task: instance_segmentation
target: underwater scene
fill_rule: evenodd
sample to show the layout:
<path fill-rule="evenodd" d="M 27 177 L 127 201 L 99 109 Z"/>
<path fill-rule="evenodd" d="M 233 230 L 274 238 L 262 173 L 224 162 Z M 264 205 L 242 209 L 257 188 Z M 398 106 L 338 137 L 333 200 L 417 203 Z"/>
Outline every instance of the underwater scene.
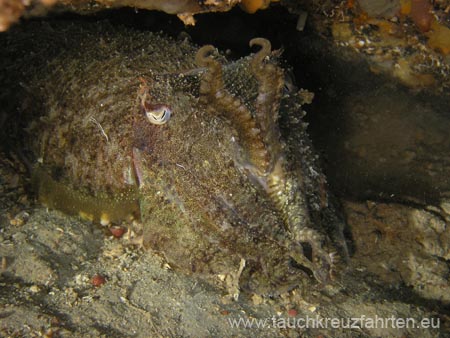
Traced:
<path fill-rule="evenodd" d="M 30 3 L 12 0 L 0 3 L 0 299 L 0 337 L 450 337 L 450 1 L 409 0 L 229 1 L 128 1 L 40 0 Z"/>

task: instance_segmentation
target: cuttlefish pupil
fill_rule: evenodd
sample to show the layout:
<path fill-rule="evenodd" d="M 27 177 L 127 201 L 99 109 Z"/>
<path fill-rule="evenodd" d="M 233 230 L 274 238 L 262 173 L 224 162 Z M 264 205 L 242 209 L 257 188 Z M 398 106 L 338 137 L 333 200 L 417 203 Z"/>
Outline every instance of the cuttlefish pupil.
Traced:
<path fill-rule="evenodd" d="M 161 125 L 165 124 L 170 118 L 171 116 L 171 110 L 168 106 L 161 104 L 153 104 L 145 103 L 145 113 L 147 118 L 152 124 Z"/>

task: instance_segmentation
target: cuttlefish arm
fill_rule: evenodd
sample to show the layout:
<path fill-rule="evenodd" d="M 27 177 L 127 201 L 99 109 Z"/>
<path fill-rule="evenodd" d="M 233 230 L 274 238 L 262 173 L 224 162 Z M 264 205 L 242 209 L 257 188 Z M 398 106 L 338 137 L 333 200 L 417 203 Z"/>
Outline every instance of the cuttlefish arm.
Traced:
<path fill-rule="evenodd" d="M 253 180 L 260 183 L 270 197 L 283 219 L 290 236 L 291 257 L 299 264 L 309 268 L 319 282 L 326 282 L 329 278 L 333 264 L 333 254 L 326 251 L 322 246 L 325 241 L 325 237 L 312 226 L 301 172 L 296 168 L 292 169 L 288 167 L 278 126 L 278 116 L 284 81 L 283 71 L 277 66 L 266 61 L 271 55 L 271 46 L 269 40 L 257 38 L 250 41 L 250 46 L 256 45 L 261 47 L 260 51 L 254 56 L 250 64 L 251 70 L 258 83 L 258 95 L 254 104 L 255 110 L 253 114 L 246 105 L 228 91 L 224 84 L 222 66 L 213 56 L 215 48 L 209 45 L 201 48 L 196 55 L 196 61 L 199 66 L 208 68 L 202 77 L 200 88 L 200 102 L 207 105 L 207 109 L 211 114 L 219 116 L 227 120 L 237 132 L 239 145 L 245 154 L 245 168 L 249 170 Z M 312 257 L 308 257 L 304 250 L 305 245 L 312 250 Z"/>

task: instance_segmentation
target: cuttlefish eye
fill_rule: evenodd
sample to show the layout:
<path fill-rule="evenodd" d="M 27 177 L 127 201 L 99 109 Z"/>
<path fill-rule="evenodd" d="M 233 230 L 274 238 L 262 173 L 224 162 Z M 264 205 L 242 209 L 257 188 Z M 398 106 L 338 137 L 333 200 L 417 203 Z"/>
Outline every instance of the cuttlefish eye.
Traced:
<path fill-rule="evenodd" d="M 145 113 L 147 117 L 147 118 L 152 124 L 161 125 L 165 124 L 170 118 L 171 114 L 171 110 L 168 106 L 161 104 L 156 104 L 152 105 L 146 104 L 145 107 Z"/>

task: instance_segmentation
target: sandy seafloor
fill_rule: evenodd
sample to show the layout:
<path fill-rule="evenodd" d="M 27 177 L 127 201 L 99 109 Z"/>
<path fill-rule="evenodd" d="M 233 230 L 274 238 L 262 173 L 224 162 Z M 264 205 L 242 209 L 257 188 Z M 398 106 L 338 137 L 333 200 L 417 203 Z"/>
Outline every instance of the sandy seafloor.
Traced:
<path fill-rule="evenodd" d="M 37 205 L 24 192 L 22 176 L 16 171 L 18 167 L 4 156 L 0 168 L 1 195 L 0 234 L 0 255 L 2 262 L 0 281 L 0 335 L 8 337 L 246 337 L 250 335 L 264 337 L 445 337 L 448 332 L 448 305 L 449 300 L 448 265 L 449 230 L 440 218 L 431 212 L 398 205 L 346 202 L 347 218 L 357 239 L 355 243 L 355 252 L 347 269 L 330 285 L 319 285 L 311 281 L 292 291 L 271 299 L 242 293 L 237 301 L 231 300 L 226 291 L 199 279 L 178 273 L 170 268 L 158 254 L 128 244 L 126 235 L 118 240 L 98 226 Z M 353 328 L 324 328 L 323 320 L 365 318 L 410 318 L 417 325 L 425 318 L 430 318 L 430 324 L 440 327 L 423 329 L 386 327 L 370 327 L 370 323 L 355 324 Z M 411 218 L 403 226 L 404 232 L 390 233 L 388 227 Z M 319 319 L 318 328 L 303 328 L 306 318 Z M 95 287 L 92 280 L 95 275 L 105 276 L 105 283 Z M 415 226 L 413 240 L 408 231 L 408 226 Z M 429 226 L 420 229 L 420 224 L 434 224 L 431 231 Z M 242 323 L 247 320 L 253 327 L 245 327 Z M 240 321 L 240 326 L 232 325 Z"/>

